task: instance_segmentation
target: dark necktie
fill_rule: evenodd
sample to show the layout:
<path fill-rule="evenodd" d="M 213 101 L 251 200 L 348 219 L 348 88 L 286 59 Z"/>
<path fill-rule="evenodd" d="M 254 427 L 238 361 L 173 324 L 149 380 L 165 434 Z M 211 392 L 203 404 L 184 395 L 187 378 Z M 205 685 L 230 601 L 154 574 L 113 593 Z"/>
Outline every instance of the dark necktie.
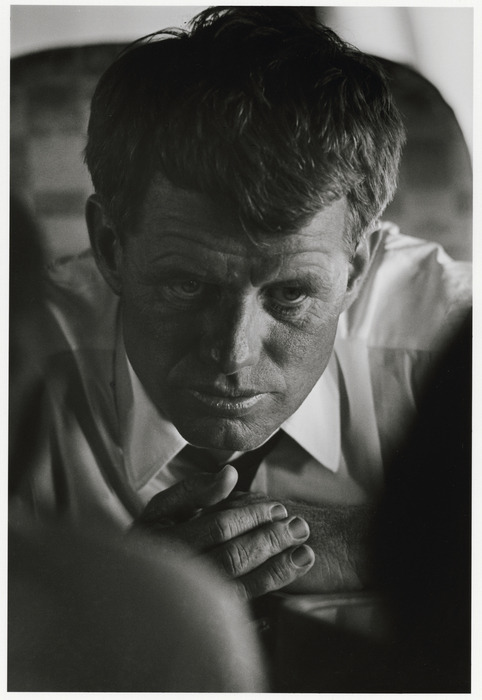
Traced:
<path fill-rule="evenodd" d="M 253 450 L 243 453 L 240 457 L 226 462 L 233 465 L 239 473 L 238 481 L 235 488 L 240 491 L 248 491 L 259 467 L 261 463 L 267 454 L 272 451 L 282 436 L 282 431 L 278 430 L 269 440 L 259 447 Z M 218 468 L 225 465 L 219 465 L 209 451 L 189 445 L 186 445 L 181 452 L 180 455 L 201 469 L 205 468 L 209 471 L 214 471 Z"/>

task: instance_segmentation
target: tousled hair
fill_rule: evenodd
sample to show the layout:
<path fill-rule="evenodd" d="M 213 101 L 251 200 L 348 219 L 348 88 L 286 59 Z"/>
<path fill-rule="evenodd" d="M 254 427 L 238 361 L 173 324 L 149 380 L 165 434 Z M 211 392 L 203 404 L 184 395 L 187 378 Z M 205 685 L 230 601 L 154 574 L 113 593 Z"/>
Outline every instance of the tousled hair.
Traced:
<path fill-rule="evenodd" d="M 146 190 L 158 172 L 176 186 L 201 193 L 232 208 L 247 232 L 291 232 L 306 224 L 322 208 L 345 195 L 349 213 L 348 228 L 354 242 L 373 225 L 394 194 L 404 131 L 382 71 L 376 61 L 341 40 L 334 32 L 290 7 L 216 7 L 202 12 L 193 19 L 189 30 L 172 29 L 154 33 L 128 46 L 102 76 L 93 97 L 85 156 L 96 192 L 102 199 L 109 215 L 121 232 L 133 227 Z"/>

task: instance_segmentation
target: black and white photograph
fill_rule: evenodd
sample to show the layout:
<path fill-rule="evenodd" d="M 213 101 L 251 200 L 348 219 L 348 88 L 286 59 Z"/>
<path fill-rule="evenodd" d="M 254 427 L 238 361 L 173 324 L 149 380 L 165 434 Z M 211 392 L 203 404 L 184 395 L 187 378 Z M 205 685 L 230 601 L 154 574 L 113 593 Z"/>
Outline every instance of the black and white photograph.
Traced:
<path fill-rule="evenodd" d="M 8 532 L 7 691 L 29 693 L 219 693 L 468 694 L 473 692 L 472 508 L 473 356 L 472 288 L 474 187 L 474 10 L 473 6 L 317 5 L 15 5 L 10 6 L 8 326 Z"/>

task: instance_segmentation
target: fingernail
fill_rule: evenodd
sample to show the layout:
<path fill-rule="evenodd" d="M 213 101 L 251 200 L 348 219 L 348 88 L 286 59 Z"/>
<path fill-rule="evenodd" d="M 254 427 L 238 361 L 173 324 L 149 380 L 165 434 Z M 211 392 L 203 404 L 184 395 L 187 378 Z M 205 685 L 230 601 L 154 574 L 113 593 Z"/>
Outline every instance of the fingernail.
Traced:
<path fill-rule="evenodd" d="M 283 519 L 287 517 L 287 511 L 285 507 L 281 504 L 277 504 L 273 506 L 272 506 L 270 510 L 270 516 L 272 521 Z"/>
<path fill-rule="evenodd" d="M 289 527 L 290 533 L 295 539 L 300 539 L 308 536 L 310 531 L 308 526 L 306 522 L 302 519 L 298 517 L 294 517 L 289 523 Z"/>
<path fill-rule="evenodd" d="M 313 551 L 309 547 L 305 545 L 301 545 L 292 551 L 291 556 L 291 560 L 296 567 L 300 568 L 306 566 L 312 562 L 314 557 Z"/>

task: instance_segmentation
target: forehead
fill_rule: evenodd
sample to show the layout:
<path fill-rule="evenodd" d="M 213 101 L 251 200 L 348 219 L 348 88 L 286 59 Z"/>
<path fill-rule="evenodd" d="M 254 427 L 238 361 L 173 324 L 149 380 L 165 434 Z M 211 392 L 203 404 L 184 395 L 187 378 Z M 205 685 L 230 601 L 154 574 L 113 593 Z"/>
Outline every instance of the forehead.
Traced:
<path fill-rule="evenodd" d="M 345 256 L 345 232 L 348 210 L 346 200 L 340 199 L 317 213 L 310 222 L 294 233 L 284 234 L 247 234 L 229 208 L 222 206 L 200 193 L 176 187 L 163 177 L 158 175 L 150 185 L 140 211 L 134 237 L 127 240 L 137 240 L 145 259 L 150 260 L 170 254 L 178 254 L 191 258 L 198 256 L 207 259 L 221 256 L 240 257 L 249 257 L 254 259 L 295 258 L 314 256 L 334 257 Z"/>

